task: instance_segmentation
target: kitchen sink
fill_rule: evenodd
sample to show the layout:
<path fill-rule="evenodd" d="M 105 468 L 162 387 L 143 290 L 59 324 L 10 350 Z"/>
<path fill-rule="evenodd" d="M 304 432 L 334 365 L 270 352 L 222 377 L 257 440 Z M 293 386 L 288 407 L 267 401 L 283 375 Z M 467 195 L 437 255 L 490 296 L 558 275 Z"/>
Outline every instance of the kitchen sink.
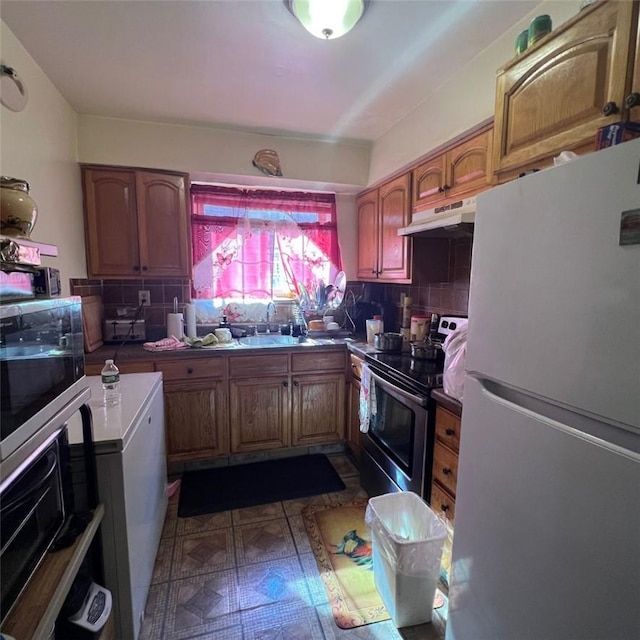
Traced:
<path fill-rule="evenodd" d="M 301 344 L 314 344 L 314 340 L 309 340 L 304 337 L 293 336 L 289 335 L 269 334 L 262 335 L 257 335 L 239 338 L 238 340 L 240 344 L 256 347 L 266 347 L 283 346 Z"/>

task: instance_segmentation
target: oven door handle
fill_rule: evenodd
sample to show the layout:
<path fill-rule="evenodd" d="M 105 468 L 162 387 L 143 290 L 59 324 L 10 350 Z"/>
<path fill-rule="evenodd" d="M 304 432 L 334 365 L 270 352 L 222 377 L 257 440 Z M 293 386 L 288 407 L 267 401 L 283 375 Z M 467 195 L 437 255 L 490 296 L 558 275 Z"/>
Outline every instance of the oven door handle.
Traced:
<path fill-rule="evenodd" d="M 53 473 L 55 472 L 58 464 L 57 458 L 53 452 L 48 452 L 46 455 L 48 468 L 45 473 L 38 481 L 28 488 L 22 493 L 7 502 L 2 503 L 1 512 L 4 517 L 19 507 L 30 502 L 33 496 L 39 493 L 45 487 Z"/>
<path fill-rule="evenodd" d="M 401 388 L 390 383 L 370 369 L 370 374 L 373 380 L 377 382 L 382 387 L 391 390 L 409 401 L 424 407 L 427 403 L 427 398 L 408 392 Z"/>

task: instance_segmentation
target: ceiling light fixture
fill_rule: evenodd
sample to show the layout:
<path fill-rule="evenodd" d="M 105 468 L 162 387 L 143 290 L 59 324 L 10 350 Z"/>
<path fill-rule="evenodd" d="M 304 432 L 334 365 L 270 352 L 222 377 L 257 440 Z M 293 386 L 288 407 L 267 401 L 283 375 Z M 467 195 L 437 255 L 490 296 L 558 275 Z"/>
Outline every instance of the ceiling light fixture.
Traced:
<path fill-rule="evenodd" d="M 370 0 L 283 0 L 287 8 L 311 34 L 321 39 L 334 39 L 344 35 L 352 29 L 361 18 Z"/>

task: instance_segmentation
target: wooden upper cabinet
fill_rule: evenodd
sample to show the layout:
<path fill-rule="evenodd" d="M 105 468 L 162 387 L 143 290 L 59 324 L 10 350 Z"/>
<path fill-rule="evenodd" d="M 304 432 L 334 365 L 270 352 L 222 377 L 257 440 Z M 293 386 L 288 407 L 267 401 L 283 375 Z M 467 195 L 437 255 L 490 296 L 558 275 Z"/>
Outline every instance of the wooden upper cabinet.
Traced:
<path fill-rule="evenodd" d="M 387 183 L 379 188 L 380 232 L 378 268 L 378 278 L 384 280 L 403 281 L 410 282 L 411 276 L 411 243 L 408 237 L 398 235 L 398 229 L 408 225 L 410 221 L 410 183 L 411 175 L 407 173 Z"/>
<path fill-rule="evenodd" d="M 186 183 L 185 176 L 143 172 L 138 172 L 136 177 L 137 181 L 138 229 L 140 244 L 140 256 L 143 275 L 174 276 L 189 275 L 189 240 Z"/>
<path fill-rule="evenodd" d="M 105 167 L 82 167 L 88 271 L 89 277 L 188 277 L 190 272 L 190 258 L 187 195 L 188 175 Z"/>
<path fill-rule="evenodd" d="M 358 222 L 358 261 L 357 278 L 362 279 L 377 279 L 378 234 L 379 223 L 378 214 L 378 190 L 373 190 L 362 194 L 357 198 L 356 203 Z"/>
<path fill-rule="evenodd" d="M 609 1 L 590 5 L 500 70 L 497 77 L 493 166 L 494 172 L 500 173 L 558 153 L 563 150 L 575 149 L 595 140 L 597 129 L 625 118 L 624 102 L 631 85 L 631 67 L 634 61 L 638 3 Z"/>
<path fill-rule="evenodd" d="M 398 229 L 409 224 L 410 174 L 407 173 L 386 183 L 377 189 L 360 195 L 357 199 L 358 223 L 358 279 L 372 281 L 411 282 L 411 242 L 409 238 L 397 235 Z"/>
<path fill-rule="evenodd" d="M 412 171 L 413 182 L 412 201 L 411 205 L 414 212 L 433 208 L 460 197 L 473 195 L 489 186 L 491 177 L 490 164 L 492 129 L 487 129 L 472 137 L 456 144 L 448 150 L 425 161 Z"/>
<path fill-rule="evenodd" d="M 139 248 L 136 209 L 135 172 L 106 169 L 82 169 L 85 206 L 85 227 L 89 276 L 114 276 L 139 274 Z"/>

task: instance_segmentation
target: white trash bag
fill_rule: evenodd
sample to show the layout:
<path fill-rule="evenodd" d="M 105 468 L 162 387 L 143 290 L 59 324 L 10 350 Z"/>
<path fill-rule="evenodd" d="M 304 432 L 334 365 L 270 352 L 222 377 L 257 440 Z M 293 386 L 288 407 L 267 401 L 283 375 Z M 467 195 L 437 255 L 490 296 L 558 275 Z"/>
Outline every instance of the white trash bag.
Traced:
<path fill-rule="evenodd" d="M 443 344 L 443 349 L 445 353 L 443 380 L 443 389 L 445 393 L 457 399 L 462 403 L 463 397 L 463 390 L 465 375 L 465 368 L 467 337 L 467 323 L 457 328 L 448 335 Z"/>

